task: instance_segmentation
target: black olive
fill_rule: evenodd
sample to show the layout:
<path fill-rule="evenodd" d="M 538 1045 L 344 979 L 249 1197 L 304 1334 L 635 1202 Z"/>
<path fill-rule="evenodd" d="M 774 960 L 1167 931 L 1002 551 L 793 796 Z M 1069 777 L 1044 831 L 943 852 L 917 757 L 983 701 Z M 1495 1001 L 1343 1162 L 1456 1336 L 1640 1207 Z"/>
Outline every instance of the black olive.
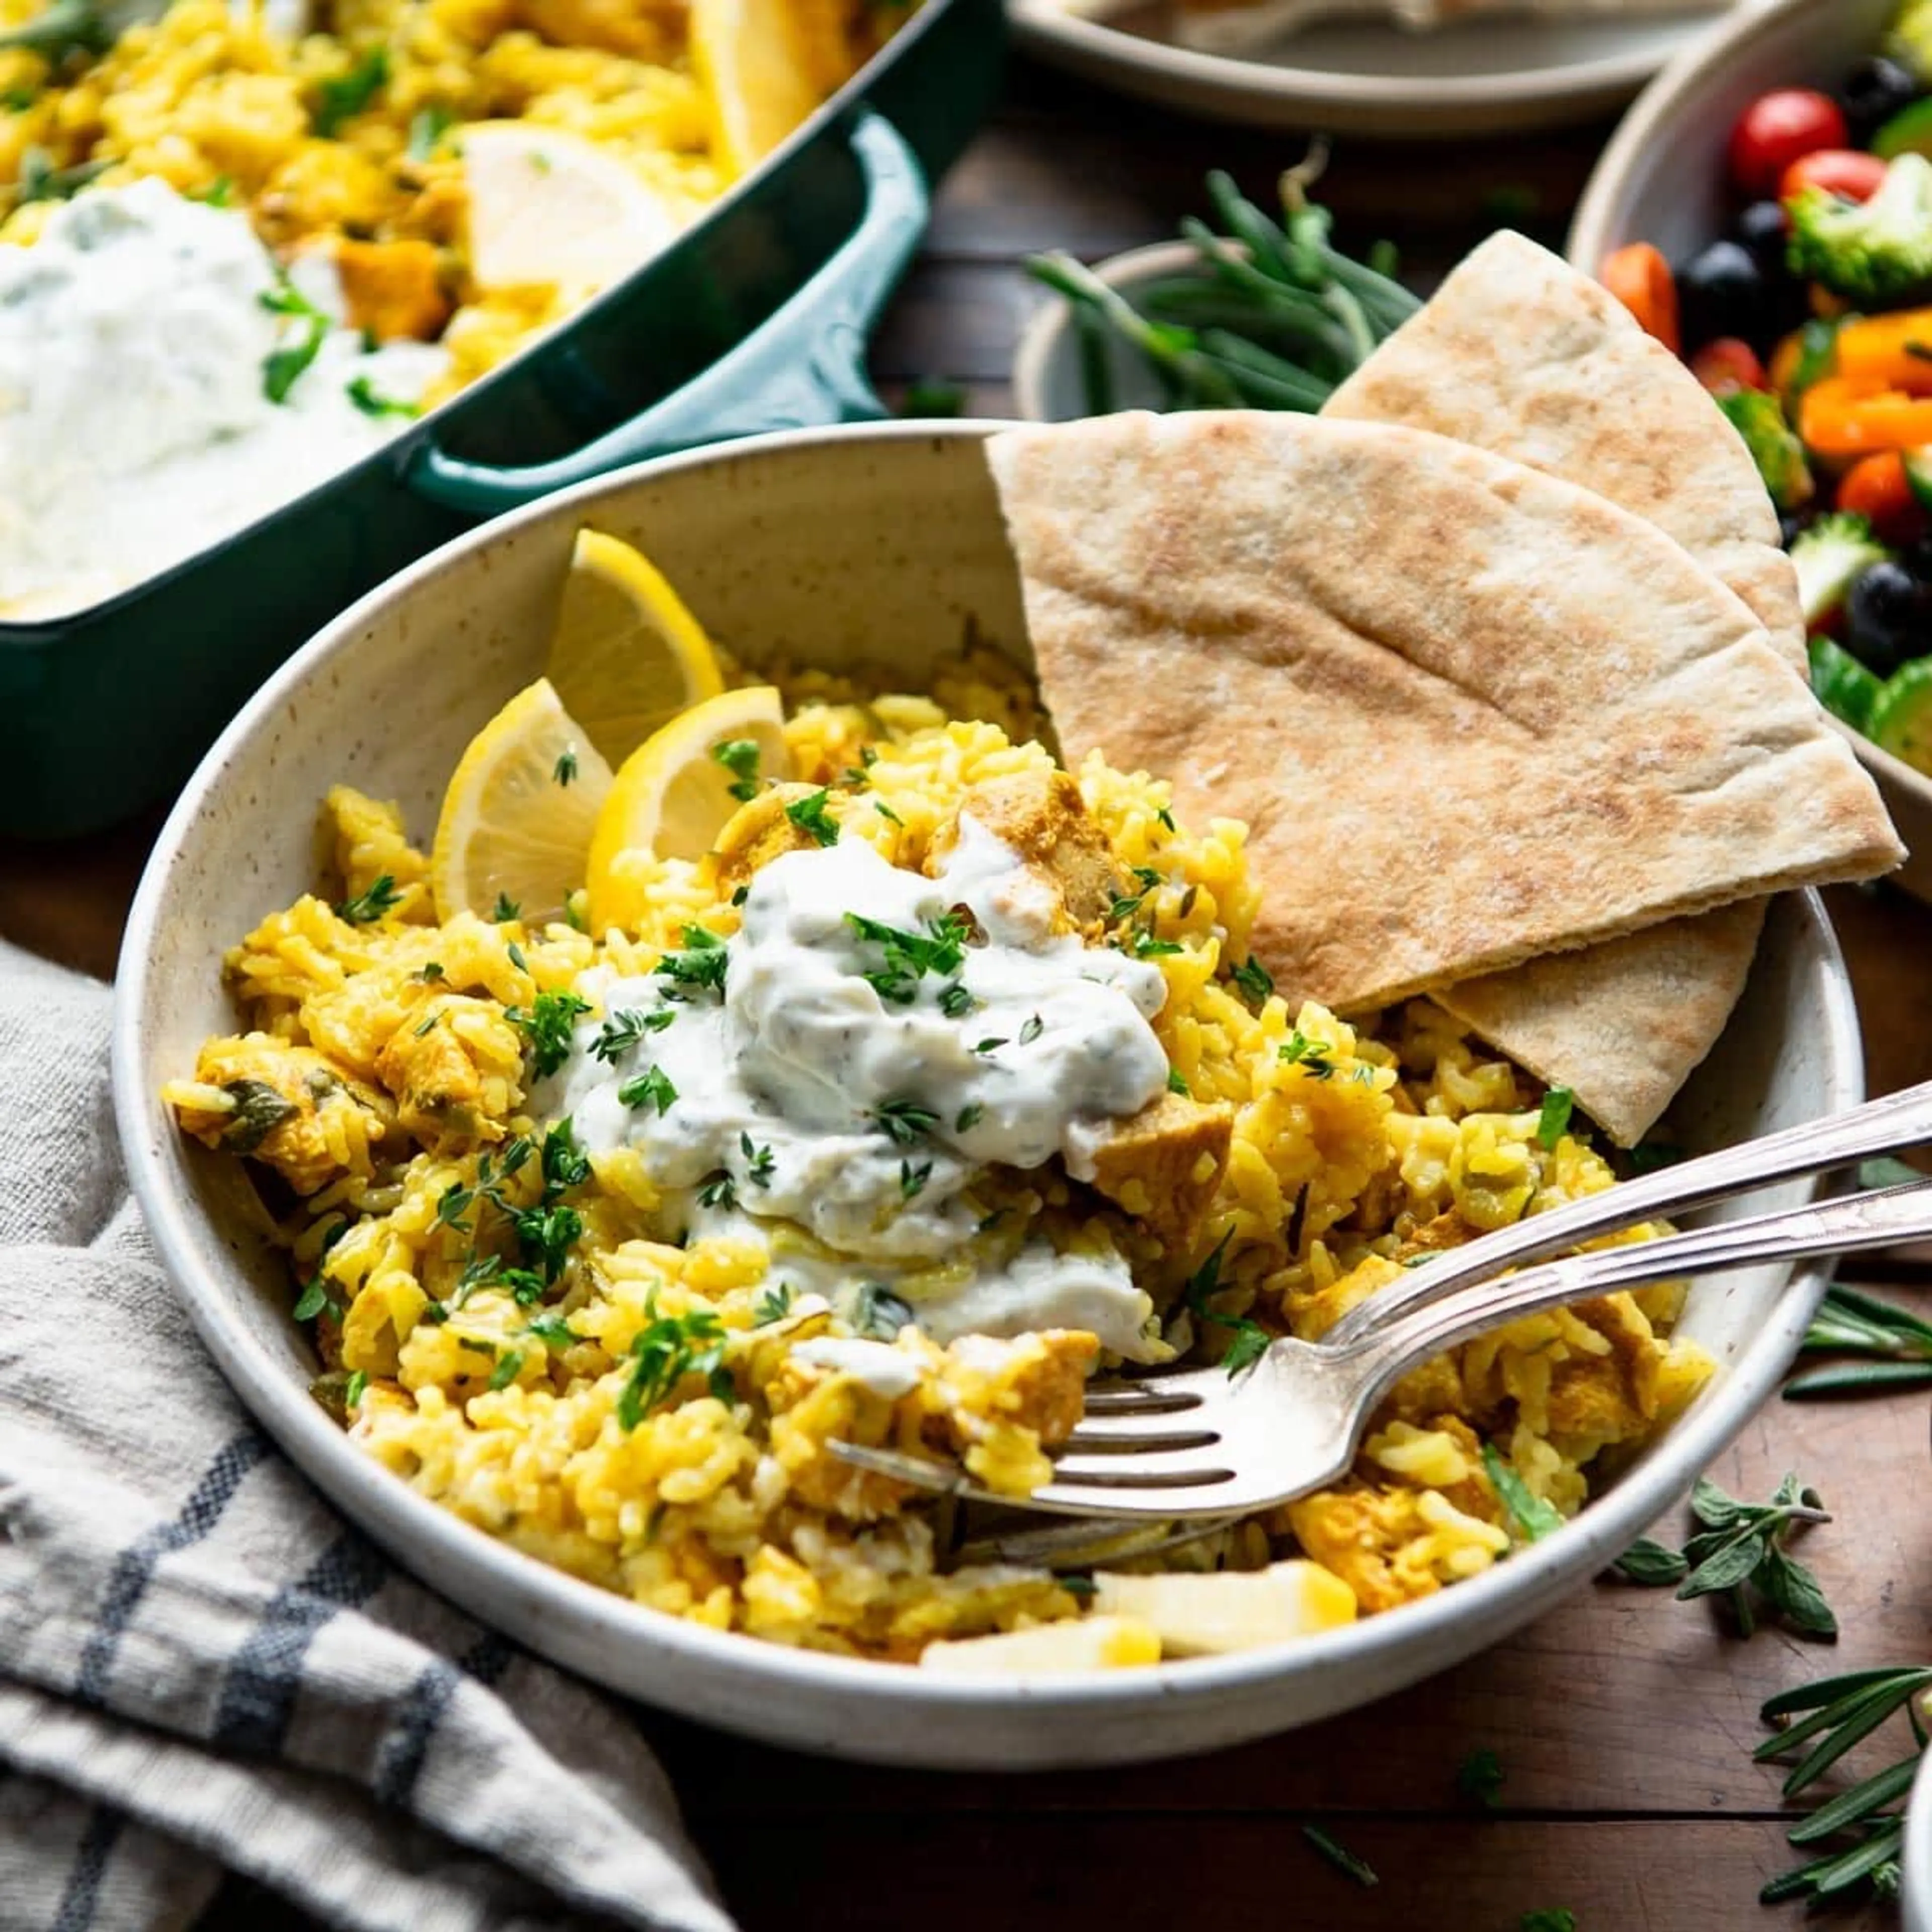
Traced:
<path fill-rule="evenodd" d="M 1749 252 L 1763 273 L 1772 275 L 1784 269 L 1789 248 L 1789 221 L 1782 203 L 1773 199 L 1749 203 L 1738 215 L 1733 225 L 1734 238 Z"/>
<path fill-rule="evenodd" d="M 1861 62 L 1849 74 L 1838 96 L 1845 116 L 1852 146 L 1864 148 L 1885 123 L 1920 97 L 1923 91 L 1914 75 L 1900 64 L 1877 56 Z"/>
<path fill-rule="evenodd" d="M 1724 238 L 1712 243 L 1677 270 L 1684 346 L 1690 352 L 1719 337 L 1740 337 L 1754 344 L 1765 340 L 1778 320 L 1764 274 L 1750 252 L 1740 243 Z"/>
<path fill-rule="evenodd" d="M 1788 550 L 1807 528 L 1816 520 L 1819 512 L 1813 506 L 1807 506 L 1797 510 L 1781 513 L 1779 518 L 1782 544 Z"/>
<path fill-rule="evenodd" d="M 1887 560 L 1870 565 L 1854 583 L 1847 603 L 1847 640 L 1850 650 L 1877 676 L 1888 677 L 1906 661 L 1932 651 L 1932 587 L 1918 580 L 1901 565 Z"/>

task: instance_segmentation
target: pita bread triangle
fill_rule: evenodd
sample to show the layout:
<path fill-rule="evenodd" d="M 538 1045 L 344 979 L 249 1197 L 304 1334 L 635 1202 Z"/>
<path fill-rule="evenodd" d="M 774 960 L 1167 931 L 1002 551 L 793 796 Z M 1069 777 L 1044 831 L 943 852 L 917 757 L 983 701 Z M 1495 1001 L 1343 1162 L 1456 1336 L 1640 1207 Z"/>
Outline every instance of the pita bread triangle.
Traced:
<path fill-rule="evenodd" d="M 1407 428 L 1240 412 L 1118 416 L 995 436 L 988 454 L 1018 560 L 1042 689 L 1070 762 L 1099 747 L 1115 766 L 1168 776 L 1184 814 L 1245 818 L 1264 903 L 1253 942 L 1286 992 L 1355 1011 L 1794 885 L 1875 875 L 1902 856 L 1871 784 L 1748 610 L 1660 530 L 1588 491 L 1464 444 Z"/>

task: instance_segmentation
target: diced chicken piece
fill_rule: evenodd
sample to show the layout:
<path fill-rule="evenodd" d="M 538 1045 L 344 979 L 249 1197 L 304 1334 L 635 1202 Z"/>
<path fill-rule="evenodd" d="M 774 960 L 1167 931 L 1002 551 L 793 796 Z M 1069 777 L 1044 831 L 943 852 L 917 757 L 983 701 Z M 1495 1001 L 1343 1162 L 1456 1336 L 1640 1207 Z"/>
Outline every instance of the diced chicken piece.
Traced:
<path fill-rule="evenodd" d="M 955 1443 L 962 1448 L 976 1438 L 976 1422 L 1001 1418 L 1032 1430 L 1046 1448 L 1058 1448 L 1076 1429 L 1083 1414 L 1086 1379 L 1099 1350 L 1096 1337 L 1084 1330 L 1050 1330 L 1004 1339 L 974 1335 L 962 1337 L 947 1348 L 939 1383 Z"/>
<path fill-rule="evenodd" d="M 1087 812 L 1076 781 L 1062 770 L 1022 772 L 979 784 L 969 789 L 952 819 L 939 826 L 932 841 L 925 869 L 934 877 L 958 842 L 960 818 L 968 815 L 1016 853 L 1030 869 L 1054 888 L 1064 913 L 1063 930 L 1078 930 L 1096 941 L 1104 929 L 1106 914 L 1120 892 L 1120 868 L 1103 831 Z"/>
<path fill-rule="evenodd" d="M 436 999 L 425 1008 L 424 1018 L 398 1028 L 377 1058 L 376 1071 L 384 1086 L 397 1097 L 401 1123 L 427 1145 L 446 1151 L 475 1139 L 498 1138 L 502 1117 L 521 1095 L 501 1075 L 478 1064 L 478 1054 L 464 1034 L 472 1028 L 487 1029 L 482 1035 L 500 1059 L 520 1055 L 520 1046 L 500 1010 L 488 1000 L 454 994 Z"/>
<path fill-rule="evenodd" d="M 1218 1654 L 1283 1642 L 1353 1622 L 1358 1610 L 1354 1594 L 1342 1579 L 1316 1563 L 1298 1559 L 1280 1562 L 1258 1572 L 1174 1573 L 1143 1575 L 1102 1573 L 1096 1576 L 1096 1612 L 1137 1619 L 1151 1627 L 1168 1658 Z"/>
<path fill-rule="evenodd" d="M 721 892 L 728 894 L 748 884 L 757 872 L 778 857 L 792 851 L 816 849 L 818 842 L 811 832 L 789 818 L 786 808 L 815 795 L 818 788 L 797 783 L 778 783 L 760 794 L 737 810 L 721 830 L 709 860 Z"/>
<path fill-rule="evenodd" d="M 920 1668 L 954 1678 L 986 1678 L 1133 1667 L 1157 1663 L 1162 1656 L 1160 1639 L 1147 1624 L 1129 1617 L 1097 1616 L 977 1638 L 935 1642 L 927 1646 L 920 1658 Z"/>
<path fill-rule="evenodd" d="M 1172 1250 L 1186 1247 L 1216 1194 L 1228 1156 L 1234 1118 L 1233 1108 L 1224 1103 L 1208 1104 L 1167 1092 L 1136 1114 L 1095 1131 L 1083 1150 L 1091 1166 L 1091 1184 L 1100 1192 L 1148 1225 Z"/>
<path fill-rule="evenodd" d="M 407 239 L 376 242 L 345 239 L 337 244 L 334 256 L 350 322 L 384 342 L 405 338 L 427 342 L 436 339 L 448 318 L 452 306 L 441 286 L 437 250 L 427 240 Z"/>
<path fill-rule="evenodd" d="M 369 1144 L 386 1135 L 392 1122 L 383 1099 L 350 1078 L 314 1049 L 258 1034 L 209 1040 L 200 1049 L 192 1088 L 175 1089 L 172 1096 L 182 1129 L 209 1146 L 256 1160 L 277 1170 L 298 1196 L 310 1196 L 350 1171 L 367 1171 Z"/>

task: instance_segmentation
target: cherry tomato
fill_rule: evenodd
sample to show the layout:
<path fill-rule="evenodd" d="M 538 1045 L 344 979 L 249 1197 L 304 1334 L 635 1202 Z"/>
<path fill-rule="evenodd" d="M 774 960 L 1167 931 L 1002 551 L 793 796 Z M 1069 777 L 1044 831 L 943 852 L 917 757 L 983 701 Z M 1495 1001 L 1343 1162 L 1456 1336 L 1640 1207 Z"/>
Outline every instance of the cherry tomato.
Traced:
<path fill-rule="evenodd" d="M 1808 188 L 1821 188 L 1846 201 L 1862 203 L 1870 200 L 1884 184 L 1888 164 L 1875 155 L 1847 149 L 1821 149 L 1800 157 L 1784 170 L 1778 185 L 1779 200 L 1787 203 Z"/>
<path fill-rule="evenodd" d="M 1682 352 L 1677 289 L 1670 266 L 1660 251 L 1648 243 L 1634 243 L 1615 250 L 1604 262 L 1600 278 L 1606 288 L 1631 312 L 1645 330 L 1676 353 Z"/>
<path fill-rule="evenodd" d="M 1728 148 L 1732 184 L 1744 200 L 1756 200 L 1772 194 L 1786 169 L 1802 157 L 1821 149 L 1844 149 L 1849 146 L 1849 133 L 1844 113 L 1829 96 L 1814 90 L 1786 89 L 1764 94 L 1744 112 L 1732 129 Z"/>
<path fill-rule="evenodd" d="M 1906 547 L 1924 533 L 1927 519 L 1910 484 L 1903 458 L 1898 452 L 1887 452 L 1864 458 L 1846 473 L 1838 488 L 1837 508 L 1867 516 L 1880 540 L 1892 546 Z"/>
<path fill-rule="evenodd" d="M 1763 363 L 1750 345 L 1740 338 L 1725 337 L 1709 342 L 1691 358 L 1691 370 L 1706 388 L 1714 394 L 1725 394 L 1742 389 L 1767 389 L 1770 387 Z"/>

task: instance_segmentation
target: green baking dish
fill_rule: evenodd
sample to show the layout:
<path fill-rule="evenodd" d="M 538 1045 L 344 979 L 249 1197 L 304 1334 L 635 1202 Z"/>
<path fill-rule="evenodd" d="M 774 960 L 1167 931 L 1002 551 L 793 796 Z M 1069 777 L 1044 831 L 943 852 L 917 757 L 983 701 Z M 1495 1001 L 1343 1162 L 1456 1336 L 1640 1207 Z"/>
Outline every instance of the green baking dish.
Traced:
<path fill-rule="evenodd" d="M 992 101 L 1004 49 L 1001 0 L 928 0 L 920 11 L 841 93 L 664 253 L 363 462 L 178 566 L 82 614 L 42 622 L 0 625 L 0 715 L 8 719 L 14 778 L 0 802 L 0 835 L 50 838 L 98 830 L 170 794 L 248 694 L 301 642 L 366 590 L 482 518 L 629 460 L 758 430 L 884 416 L 863 374 L 864 339 L 923 233 L 928 183 L 956 158 Z"/>

